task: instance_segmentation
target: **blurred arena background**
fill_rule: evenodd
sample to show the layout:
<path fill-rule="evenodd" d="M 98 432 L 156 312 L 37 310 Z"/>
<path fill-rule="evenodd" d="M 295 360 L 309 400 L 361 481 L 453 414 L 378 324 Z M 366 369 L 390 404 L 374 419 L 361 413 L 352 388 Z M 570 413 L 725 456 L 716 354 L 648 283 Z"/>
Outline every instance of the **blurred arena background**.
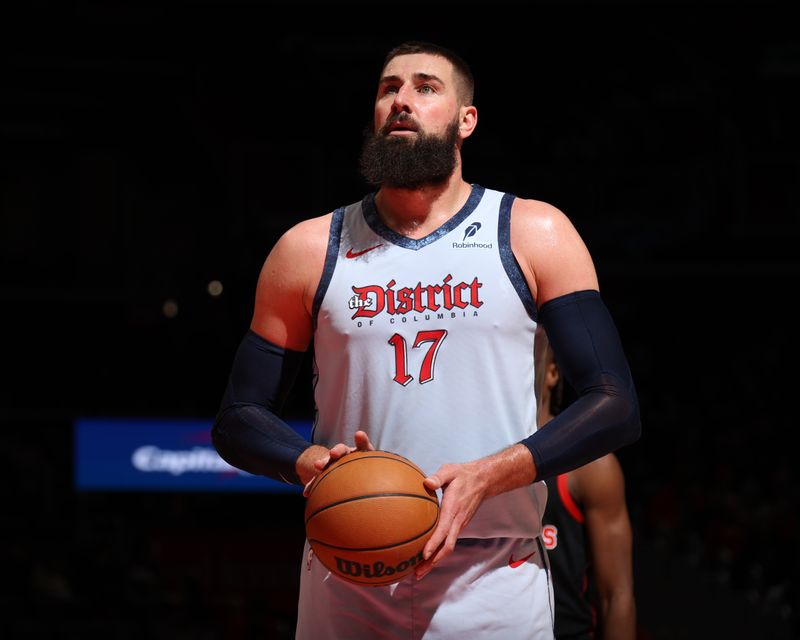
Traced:
<path fill-rule="evenodd" d="M 367 188 L 356 171 L 362 129 L 371 116 L 374 85 L 385 51 L 406 38 L 431 39 L 458 48 L 472 64 L 478 83 L 479 128 L 465 147 L 467 180 L 553 203 L 569 215 L 593 252 L 603 292 L 624 338 L 642 402 L 643 437 L 621 453 L 635 534 L 637 604 L 642 638 L 800 638 L 798 475 L 792 432 L 797 426 L 797 341 L 793 306 L 800 281 L 800 34 L 782 5 L 758 3 L 588 3 L 280 4 L 186 0 L 172 3 L 30 3 L 0 19 L 0 245 L 3 358 L 0 411 L 4 552 L 0 600 L 5 637 L 202 638 L 288 638 L 292 636 L 302 536 L 302 497 L 266 487 L 191 484 L 200 467 L 150 468 L 149 486 L 101 481 L 117 468 L 99 445 L 113 447 L 123 422 L 136 444 L 199 450 L 224 388 L 234 350 L 248 325 L 258 271 L 271 245 L 291 224 L 361 198 Z M 313 416 L 309 357 L 284 414 L 302 425 Z M 100 426 L 78 443 L 79 425 Z"/>

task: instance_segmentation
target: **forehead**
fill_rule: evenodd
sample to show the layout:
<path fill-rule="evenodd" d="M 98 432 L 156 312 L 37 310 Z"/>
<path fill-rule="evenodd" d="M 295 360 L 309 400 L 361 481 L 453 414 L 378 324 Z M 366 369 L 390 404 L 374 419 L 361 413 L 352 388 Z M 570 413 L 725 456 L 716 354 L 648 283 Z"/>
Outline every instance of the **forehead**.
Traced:
<path fill-rule="evenodd" d="M 405 80 L 417 74 L 435 76 L 446 84 L 453 84 L 453 65 L 445 58 L 438 55 L 423 53 L 396 56 L 388 63 L 381 74 L 382 78 L 389 76 L 395 76 Z"/>

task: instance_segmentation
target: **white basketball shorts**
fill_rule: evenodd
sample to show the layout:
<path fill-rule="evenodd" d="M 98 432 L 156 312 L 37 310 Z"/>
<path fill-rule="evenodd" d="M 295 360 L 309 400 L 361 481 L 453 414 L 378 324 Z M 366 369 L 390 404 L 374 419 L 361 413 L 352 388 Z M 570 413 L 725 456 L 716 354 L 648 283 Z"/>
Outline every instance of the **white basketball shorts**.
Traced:
<path fill-rule="evenodd" d="M 306 541 L 301 577 L 296 636 L 297 640 L 356 640 L 365 639 L 442 640 L 553 640 L 553 592 L 545 550 L 539 538 L 524 539 L 502 538 L 478 539 L 460 539 L 454 551 L 421 580 L 417 581 L 412 574 L 398 583 L 381 587 L 362 586 L 351 584 L 331 573 L 316 559 Z"/>

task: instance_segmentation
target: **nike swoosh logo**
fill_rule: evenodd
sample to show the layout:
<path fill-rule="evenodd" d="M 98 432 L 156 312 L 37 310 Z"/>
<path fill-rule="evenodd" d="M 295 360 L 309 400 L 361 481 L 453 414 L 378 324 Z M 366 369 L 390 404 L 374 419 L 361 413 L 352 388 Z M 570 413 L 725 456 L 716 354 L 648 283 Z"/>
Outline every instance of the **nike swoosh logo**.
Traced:
<path fill-rule="evenodd" d="M 513 569 L 517 568 L 523 564 L 536 553 L 535 551 L 530 554 L 520 559 L 516 560 L 513 559 L 513 554 L 511 555 L 508 563 L 509 567 Z"/>
<path fill-rule="evenodd" d="M 382 243 L 366 249 L 360 251 L 354 252 L 352 248 L 348 250 L 345 257 L 351 259 L 358 257 L 383 245 Z"/>

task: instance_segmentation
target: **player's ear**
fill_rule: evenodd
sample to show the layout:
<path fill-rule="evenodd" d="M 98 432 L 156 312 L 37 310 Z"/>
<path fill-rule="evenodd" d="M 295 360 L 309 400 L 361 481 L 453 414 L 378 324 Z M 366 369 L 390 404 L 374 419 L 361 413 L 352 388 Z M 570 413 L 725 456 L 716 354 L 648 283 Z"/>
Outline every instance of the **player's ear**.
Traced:
<path fill-rule="evenodd" d="M 471 135 L 477 125 L 478 116 L 476 107 L 472 105 L 460 107 L 459 114 L 459 136 L 461 140 L 465 139 Z"/>

